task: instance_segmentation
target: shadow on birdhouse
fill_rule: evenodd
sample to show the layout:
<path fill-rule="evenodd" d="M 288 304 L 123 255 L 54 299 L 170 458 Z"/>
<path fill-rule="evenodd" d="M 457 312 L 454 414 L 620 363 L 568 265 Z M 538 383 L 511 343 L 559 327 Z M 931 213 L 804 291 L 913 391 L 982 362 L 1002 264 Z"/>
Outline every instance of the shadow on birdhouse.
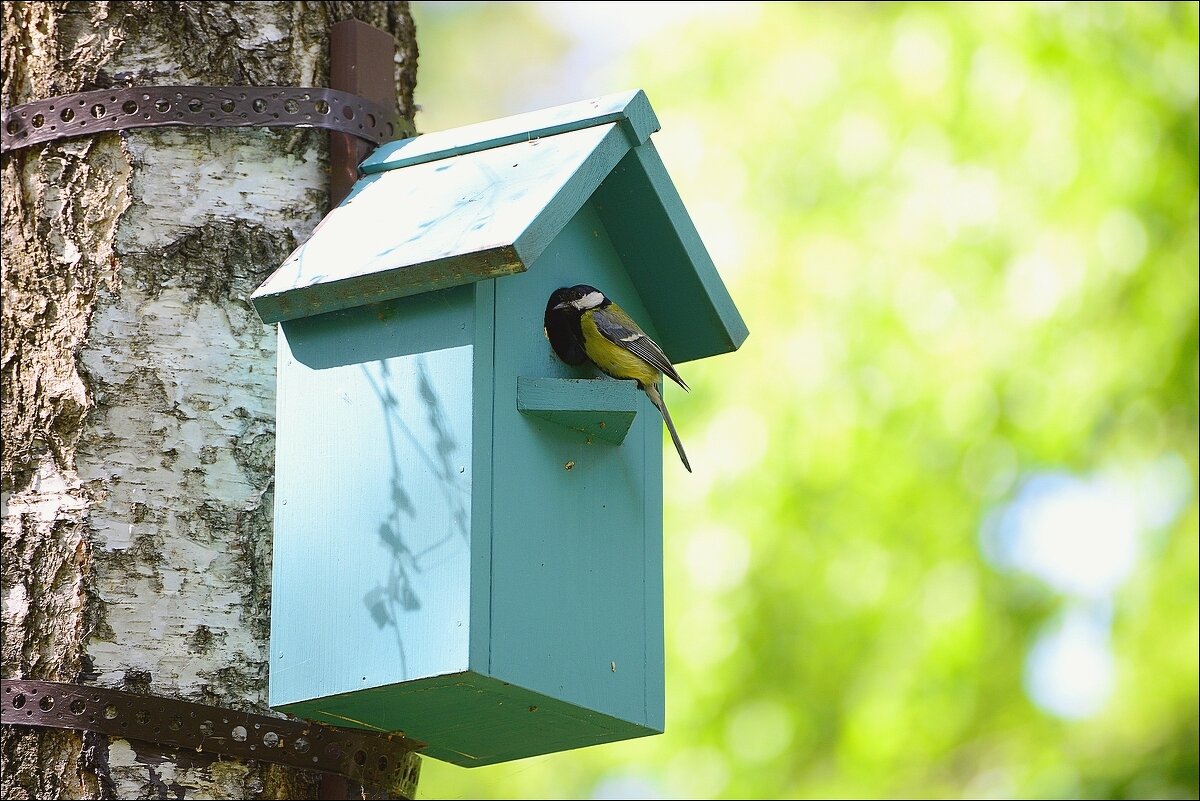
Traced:
<path fill-rule="evenodd" d="M 270 666 L 270 706 L 315 721 L 405 734 L 427 744 L 422 753 L 462 765 L 481 765 L 661 732 L 664 726 L 662 555 L 663 421 L 635 383 L 611 380 L 558 360 L 543 335 L 543 309 L 554 288 L 585 282 L 602 288 L 641 324 L 676 364 L 735 350 L 748 334 L 650 140 L 659 123 L 640 90 L 391 143 L 369 157 L 351 194 L 252 296 L 263 322 L 279 324 L 278 405 Z"/>

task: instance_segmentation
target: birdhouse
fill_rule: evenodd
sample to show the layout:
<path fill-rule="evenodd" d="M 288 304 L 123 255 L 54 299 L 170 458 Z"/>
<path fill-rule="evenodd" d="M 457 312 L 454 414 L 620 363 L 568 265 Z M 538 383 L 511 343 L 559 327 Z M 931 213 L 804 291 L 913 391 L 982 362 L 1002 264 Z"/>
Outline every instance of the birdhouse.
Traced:
<path fill-rule="evenodd" d="M 314 721 L 404 734 L 426 744 L 423 753 L 461 765 L 480 765 L 657 733 L 664 729 L 662 509 L 663 419 L 635 384 L 558 361 L 542 330 L 547 299 L 556 288 L 584 282 L 600 288 L 633 316 L 676 364 L 734 350 L 748 334 L 649 137 L 659 123 L 640 90 L 404 140 L 381 147 L 360 166 L 365 177 L 251 298 L 264 322 L 279 324 L 277 439 L 269 691 L 271 707 Z M 679 420 L 683 439 L 698 433 Z"/>

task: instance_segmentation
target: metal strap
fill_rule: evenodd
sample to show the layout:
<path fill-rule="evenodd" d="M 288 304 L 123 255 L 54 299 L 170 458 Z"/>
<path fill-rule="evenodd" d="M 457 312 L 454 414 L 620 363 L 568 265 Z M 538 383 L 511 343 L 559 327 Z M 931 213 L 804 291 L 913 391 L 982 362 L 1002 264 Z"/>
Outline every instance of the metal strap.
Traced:
<path fill-rule="evenodd" d="M 285 87 L 146 86 L 84 92 L 23 104 L 4 111 L 0 139 L 0 151 L 5 152 L 48 141 L 106 131 L 165 126 L 224 127 L 278 126 L 285 127 L 316 127 L 346 133 L 376 144 L 412 135 L 415 129 L 393 109 L 347 92 L 325 88 Z"/>
<path fill-rule="evenodd" d="M 277 718 L 154 696 L 139 695 L 107 688 L 54 682 L 4 679 L 0 681 L 0 722 L 6 725 L 31 726 L 81 730 L 244 759 L 250 759 L 342 775 L 362 784 L 387 786 L 402 778 L 407 754 L 425 745 L 403 736 L 337 728 L 304 721 Z"/>

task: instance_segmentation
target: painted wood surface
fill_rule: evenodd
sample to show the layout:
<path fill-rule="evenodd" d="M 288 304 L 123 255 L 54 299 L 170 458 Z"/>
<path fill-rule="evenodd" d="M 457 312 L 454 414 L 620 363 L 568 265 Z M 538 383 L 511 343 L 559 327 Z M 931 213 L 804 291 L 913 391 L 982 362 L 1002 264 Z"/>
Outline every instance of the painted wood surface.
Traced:
<path fill-rule="evenodd" d="M 644 393 L 636 393 L 638 412 L 621 447 L 613 447 L 588 435 L 520 412 L 517 400 L 518 377 L 567 378 L 596 377 L 594 369 L 568 367 L 555 357 L 542 332 L 545 301 L 556 287 L 587 282 L 602 288 L 639 320 L 653 336 L 657 333 L 595 210 L 588 204 L 574 217 L 528 272 L 497 279 L 494 369 L 493 446 L 492 575 L 488 673 L 497 679 L 659 731 L 663 724 L 662 599 L 662 422 Z"/>
<path fill-rule="evenodd" d="M 429 744 L 421 754 L 472 768 L 537 755 L 655 734 L 658 730 L 569 704 L 556 698 L 472 672 L 427 679 L 281 707 L 290 714 L 335 725 L 370 728 L 350 723 L 346 720 L 377 720 L 379 730 L 402 731 L 409 737 Z"/>
<path fill-rule="evenodd" d="M 359 182 L 346 200 L 326 217 L 310 239 L 300 247 L 254 293 L 251 299 L 264 322 L 292 319 L 486 279 L 525 270 L 569 218 L 595 190 L 630 147 L 628 141 L 614 123 L 472 153 L 367 177 Z"/>
<path fill-rule="evenodd" d="M 466 670 L 469 661 L 472 488 L 474 478 L 471 392 L 474 355 L 473 289 L 466 287 L 283 324 L 279 341 L 278 425 L 271 630 L 270 703 L 277 707 L 315 698 Z"/>
<path fill-rule="evenodd" d="M 475 356 L 472 379 L 473 425 L 472 455 L 475 477 L 472 492 L 470 592 L 470 617 L 469 664 L 475 671 L 485 675 L 490 673 L 490 630 L 492 595 L 492 560 L 494 479 L 493 470 L 493 414 L 495 383 L 495 279 L 473 284 L 474 340 Z"/>
<path fill-rule="evenodd" d="M 616 248 L 662 336 L 657 341 L 675 364 L 737 350 L 749 333 L 739 313 L 652 142 L 631 150 L 595 193 L 594 202 Z"/>
<path fill-rule="evenodd" d="M 464 765 L 480 765 L 656 733 L 663 729 L 661 507 L 662 432 L 658 416 L 632 384 L 599 377 L 591 369 L 566 367 L 554 357 L 540 329 L 545 298 L 558 284 L 587 279 L 612 288 L 637 315 L 644 314 L 593 210 L 586 206 L 547 250 L 549 262 L 533 281 L 498 280 L 282 323 L 270 704 L 281 710 L 331 724 L 405 733 L 430 744 L 425 754 Z M 527 387 L 534 397 L 588 397 L 592 406 L 640 410 L 624 445 L 616 447 L 543 420 L 527 420 L 517 409 L 518 372 L 535 371 Z"/>
<path fill-rule="evenodd" d="M 517 406 L 520 411 L 581 432 L 610 443 L 619 444 L 623 442 L 640 406 L 636 382 L 604 379 L 560 379 L 523 377 L 518 377 Z"/>
<path fill-rule="evenodd" d="M 528 141 L 599 125 L 616 124 L 624 131 L 633 146 L 642 144 L 661 126 L 643 90 L 634 90 L 438 132 L 432 132 L 379 146 L 359 167 L 365 175 L 515 143 Z"/>

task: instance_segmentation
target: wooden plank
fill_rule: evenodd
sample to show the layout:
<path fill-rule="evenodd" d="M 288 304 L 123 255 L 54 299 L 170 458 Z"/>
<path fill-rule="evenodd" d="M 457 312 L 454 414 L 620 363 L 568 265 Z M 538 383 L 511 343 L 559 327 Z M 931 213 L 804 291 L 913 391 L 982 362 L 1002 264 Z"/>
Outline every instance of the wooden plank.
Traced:
<path fill-rule="evenodd" d="M 521 758 L 660 733 L 663 729 L 631 722 L 598 712 L 579 708 L 557 698 L 472 672 L 463 672 L 317 700 L 287 705 L 280 710 L 307 719 L 345 727 L 404 732 L 408 737 L 430 744 L 418 753 L 466 767 L 476 767 Z"/>
<path fill-rule="evenodd" d="M 652 142 L 647 143 L 630 151 L 593 196 L 598 211 L 660 332 L 659 343 L 675 364 L 737 350 L 749 333 Z"/>
<path fill-rule="evenodd" d="M 624 131 L 632 147 L 646 142 L 651 134 L 660 129 L 660 124 L 643 90 L 634 90 L 438 132 L 433 132 L 383 145 L 362 163 L 361 168 L 365 175 L 520 142 L 525 142 L 590 127 L 615 123 Z"/>
<path fill-rule="evenodd" d="M 493 525 L 493 435 L 495 332 L 495 280 L 478 281 L 473 288 L 474 300 L 473 341 L 476 348 L 472 384 L 473 404 L 472 409 L 474 481 L 472 487 L 471 525 L 470 616 L 469 664 L 472 670 L 485 675 L 490 674 L 491 648 L 492 544 L 495 533 Z"/>
<path fill-rule="evenodd" d="M 363 319 L 327 325 L 318 317 L 280 326 L 269 699 L 272 706 L 467 669 L 470 632 L 469 573 L 471 566 L 467 526 L 471 518 L 473 463 L 471 378 L 473 366 L 470 287 L 353 310 Z M 436 303 L 441 324 L 432 329 L 417 307 Z"/>
<path fill-rule="evenodd" d="M 535 218 L 513 242 L 513 248 L 524 265 L 533 264 L 546 248 L 591 197 L 615 167 L 630 150 L 630 144 L 614 126 L 597 145 L 589 158 L 571 175 L 564 181 L 559 191 L 552 196 Z"/>
<path fill-rule="evenodd" d="M 643 553 L 642 560 L 645 601 L 644 605 L 645 657 L 647 666 L 665 666 L 664 613 L 664 545 L 663 540 L 664 518 L 664 451 L 669 448 L 671 469 L 682 470 L 675 457 L 674 447 L 668 438 L 665 425 L 661 425 L 655 419 L 658 415 L 657 409 L 647 403 L 648 413 L 655 422 L 649 426 L 650 432 L 643 440 L 643 463 L 645 493 L 643 507 Z M 653 669 L 649 667 L 645 670 L 643 703 L 644 714 L 640 721 L 654 730 L 665 730 L 665 668 Z M 663 389 L 668 401 L 675 388 L 664 383 Z M 682 437 L 688 438 L 686 427 Z"/>
<path fill-rule="evenodd" d="M 630 381 L 537 378 L 518 376 L 517 406 L 520 411 L 584 433 L 602 440 L 619 445 L 624 441 L 640 405 L 636 382 Z"/>
<path fill-rule="evenodd" d="M 375 175 L 361 180 L 346 201 L 326 217 L 310 239 L 296 251 L 251 296 L 263 321 L 271 322 L 335 310 L 523 271 L 552 235 L 553 225 L 565 224 L 561 209 L 584 202 L 628 147 L 612 123 Z"/>
<path fill-rule="evenodd" d="M 456 287 L 411 298 L 399 299 L 288 321 L 284 328 L 291 354 L 300 363 L 315 370 L 377 361 L 397 356 L 433 352 L 445 348 L 472 344 L 470 322 L 463 310 L 472 292 L 471 287 Z"/>
<path fill-rule="evenodd" d="M 662 420 L 643 392 L 633 392 L 637 413 L 623 444 L 615 448 L 588 435 L 523 413 L 517 407 L 518 378 L 575 379 L 598 378 L 594 367 L 569 367 L 556 358 L 541 330 L 546 300 L 557 287 L 586 282 L 602 288 L 639 320 L 650 320 L 594 209 L 587 203 L 528 271 L 496 280 L 495 400 L 493 429 L 494 537 L 492 545 L 491 674 L 498 679 L 643 726 L 663 703 L 652 674 L 663 670 L 662 660 L 647 661 L 647 653 L 662 653 L 649 642 L 662 639 L 661 597 L 649 598 L 646 576 L 661 572 L 662 554 L 646 546 L 661 530 L 661 498 L 649 496 L 658 482 L 647 476 L 646 448 L 662 449 Z M 622 391 L 619 383 L 605 378 L 595 389 Z"/>

